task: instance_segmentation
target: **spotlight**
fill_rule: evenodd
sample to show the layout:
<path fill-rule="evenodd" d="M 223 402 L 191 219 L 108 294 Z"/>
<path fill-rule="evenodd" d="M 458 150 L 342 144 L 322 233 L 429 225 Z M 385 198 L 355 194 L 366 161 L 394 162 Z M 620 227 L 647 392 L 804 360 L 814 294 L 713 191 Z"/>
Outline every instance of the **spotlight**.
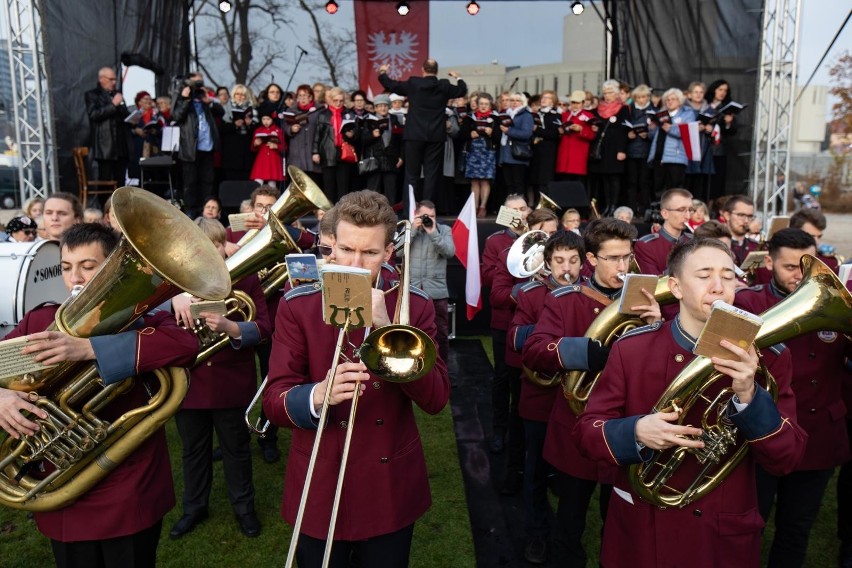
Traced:
<path fill-rule="evenodd" d="M 409 3 L 404 0 L 399 2 L 396 7 L 397 11 L 400 16 L 407 16 L 410 11 Z"/>
<path fill-rule="evenodd" d="M 219 2 L 218 6 L 220 11 L 225 14 L 229 13 L 232 7 L 232 3 L 227 0 L 223 0 Z"/>
<path fill-rule="evenodd" d="M 471 0 L 467 5 L 467 11 L 469 15 L 475 16 L 480 10 L 480 8 L 478 4 L 475 0 Z"/>
<path fill-rule="evenodd" d="M 326 12 L 330 14 L 336 14 L 339 8 L 339 6 L 335 0 L 328 0 L 325 7 Z"/>
<path fill-rule="evenodd" d="M 584 8 L 583 4 L 579 1 L 576 1 L 571 4 L 571 9 L 574 15 L 580 15 L 584 12 Z"/>

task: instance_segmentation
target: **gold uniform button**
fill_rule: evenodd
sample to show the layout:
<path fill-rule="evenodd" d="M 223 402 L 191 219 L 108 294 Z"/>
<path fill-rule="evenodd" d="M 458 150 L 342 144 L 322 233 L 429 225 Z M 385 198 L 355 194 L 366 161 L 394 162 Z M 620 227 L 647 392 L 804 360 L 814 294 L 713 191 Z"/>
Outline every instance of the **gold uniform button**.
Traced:
<path fill-rule="evenodd" d="M 347 421 L 343 420 L 344 421 L 340 421 L 339 426 L 342 429 L 346 429 L 348 424 Z"/>
<path fill-rule="evenodd" d="M 380 389 L 381 387 L 381 382 L 379 381 L 374 381 L 372 384 L 373 388 L 376 389 Z"/>
<path fill-rule="evenodd" d="M 376 425 L 381 426 L 385 423 L 384 422 L 383 419 L 377 419 L 375 423 Z"/>
<path fill-rule="evenodd" d="M 385 457 L 383 457 L 380 459 L 380 463 L 385 464 L 389 462 L 389 458 Z"/>
<path fill-rule="evenodd" d="M 212 366 L 212 362 L 211 361 L 207 361 L 207 363 L 206 363 L 208 367 Z"/>
<path fill-rule="evenodd" d="M 599 314 L 600 310 L 600 308 L 596 307 L 593 310 L 593 311 L 595 314 Z"/>
<path fill-rule="evenodd" d="M 684 361 L 684 356 L 681 354 L 676 354 L 675 357 L 675 361 L 679 363 Z"/>

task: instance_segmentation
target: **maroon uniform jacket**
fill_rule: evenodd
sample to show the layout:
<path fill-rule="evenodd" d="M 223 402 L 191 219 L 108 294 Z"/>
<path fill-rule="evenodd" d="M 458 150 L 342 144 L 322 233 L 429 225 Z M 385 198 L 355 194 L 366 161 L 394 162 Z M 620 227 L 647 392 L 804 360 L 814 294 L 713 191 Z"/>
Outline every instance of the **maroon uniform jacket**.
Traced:
<path fill-rule="evenodd" d="M 658 233 L 652 233 L 644 236 L 635 242 L 633 251 L 637 262 L 643 274 L 663 275 L 667 269 L 667 258 L 669 253 L 675 244 L 687 240 L 691 238 L 691 234 L 684 231 L 678 239 L 667 232 L 663 226 Z"/>
<path fill-rule="evenodd" d="M 449 400 L 449 380 L 445 364 L 439 356 L 432 371 L 418 381 L 396 385 L 371 376 L 359 401 L 335 536 L 336 540 L 360 540 L 396 531 L 415 522 L 431 505 L 428 477 L 420 436 L 415 421 L 412 402 L 430 414 L 439 413 Z M 274 334 L 268 386 L 264 390 L 263 407 L 272 424 L 293 429 L 284 487 L 282 515 L 287 522 L 294 524 L 318 423 L 310 413 L 312 387 L 325 377 L 332 364 L 339 328 L 322 323 L 321 291 L 312 285 L 304 285 L 288 291 L 280 305 Z M 313 538 L 326 539 L 351 402 L 330 407 L 308 498 L 302 531 Z M 434 308 L 426 293 L 411 287 L 411 324 L 434 338 L 436 331 Z M 386 295 L 388 313 L 393 313 L 398 294 L 395 290 Z M 356 347 L 363 342 L 364 330 L 359 328 L 348 338 Z M 387 280 L 382 278 L 379 287 L 387 289 Z M 346 348 L 345 353 L 353 359 L 352 348 Z"/>
<path fill-rule="evenodd" d="M 235 289 L 246 292 L 253 300 L 256 310 L 255 320 L 248 322 L 239 322 L 241 337 L 240 342 L 230 341 L 228 345 L 192 369 L 190 389 L 182 405 L 182 409 L 215 409 L 245 407 L 249 405 L 256 391 L 257 385 L 257 371 L 254 346 L 263 341 L 268 341 L 272 333 L 264 295 L 257 276 L 251 275 L 234 286 Z"/>
<path fill-rule="evenodd" d="M 735 257 L 737 266 L 741 265 L 750 252 L 757 250 L 758 246 L 758 243 L 748 238 L 743 238 L 743 242 L 738 242 L 732 239 L 731 249 Z"/>
<path fill-rule="evenodd" d="M 501 252 L 510 248 L 514 242 L 518 235 L 506 227 L 505 229 L 498 231 L 487 237 L 481 261 L 481 285 L 485 288 L 491 287 L 495 268 L 497 267 L 500 261 L 499 256 Z"/>
<path fill-rule="evenodd" d="M 761 266 L 755 270 L 754 285 L 767 284 L 772 280 L 772 273 L 763 266 Z M 835 274 L 839 274 L 839 264 L 837 258 L 833 256 L 824 256 L 820 254 L 816 254 L 817 258 L 829 267 Z"/>
<path fill-rule="evenodd" d="M 808 442 L 804 457 L 796 470 L 829 469 L 849 461 L 850 451 L 845 419 L 847 411 L 843 398 L 842 383 L 852 381 L 852 375 L 844 364 L 845 357 L 852 356 L 852 343 L 841 333 L 826 331 L 818 331 L 799 336 L 784 342 L 792 354 L 792 386 L 796 399 L 798 423 L 808 434 Z M 738 290 L 735 301 L 735 305 L 755 314 L 760 314 L 784 299 L 786 295 L 774 283 Z"/>
<path fill-rule="evenodd" d="M 516 301 L 512 294 L 516 285 L 525 283 L 527 279 L 514 278 L 510 273 L 507 265 L 508 249 L 504 249 L 498 256 L 498 262 L 491 271 L 493 277 L 489 299 L 491 308 L 491 328 L 501 330 L 509 330 L 516 307 Z M 520 357 L 515 357 L 513 353 L 508 353 L 508 343 L 506 364 L 520 369 L 521 364 Z"/>
<path fill-rule="evenodd" d="M 796 423 L 795 397 L 790 386 L 790 353 L 781 345 L 763 351 L 764 361 L 778 382 L 778 404 L 763 388 L 758 388 L 752 402 L 739 413 L 730 402 L 725 411 L 749 445 L 749 451 L 743 460 L 721 484 L 708 494 L 683 508 L 661 508 L 644 502 L 630 489 L 625 466 L 652 459 L 654 452 L 647 448 L 640 450 L 635 440 L 635 424 L 638 419 L 652 411 L 663 391 L 695 356 L 691 353 L 694 340 L 685 335 L 676 320 L 635 329 L 623 335 L 614 345 L 605 368 L 574 433 L 583 451 L 589 458 L 620 467 L 609 507 L 601 550 L 601 564 L 606 567 L 637 566 L 716 568 L 723 566 L 759 566 L 762 522 L 757 505 L 754 466 L 757 462 L 773 475 L 783 475 L 794 469 L 804 451 L 807 435 Z M 683 489 L 697 476 L 698 462 L 689 455 L 675 473 L 669 484 Z M 699 425 L 703 406 L 695 405 L 683 424 Z M 722 377 L 704 393 L 712 399 L 718 390 L 731 384 L 730 378 Z"/>
<path fill-rule="evenodd" d="M 583 293 L 579 284 L 562 287 L 548 294 L 539 318 L 532 333 L 523 346 L 523 362 L 530 369 L 549 374 L 563 370 L 588 369 L 587 349 L 589 340 L 583 336 L 605 305 Z M 571 432 L 577 419 L 562 396 L 558 394 L 549 418 L 543 454 L 545 459 L 557 469 L 574 477 L 611 483 L 614 473 L 613 468 L 588 459 L 582 455 Z M 585 281 L 583 286 L 594 289 L 593 280 Z"/>
<path fill-rule="evenodd" d="M 536 325 L 548 294 L 552 289 L 556 289 L 560 286 L 550 277 L 547 284 L 539 281 L 525 283 L 516 288 L 517 292 L 517 305 L 507 339 L 507 364 L 509 360 L 509 350 L 518 361 L 516 366 L 521 367 L 523 346 Z M 531 383 L 523 373 L 521 384 L 521 391 L 519 403 L 519 414 L 523 419 L 544 422 L 548 421 L 555 400 L 562 397 L 562 390 L 557 387 L 545 387 Z"/>
<path fill-rule="evenodd" d="M 175 504 L 172 476 L 165 434 L 161 428 L 138 447 L 136 451 L 92 489 L 69 506 L 59 510 L 34 514 L 38 529 L 49 538 L 64 542 L 99 540 L 130 535 L 148 528 L 160 521 Z M 138 374 L 132 389 L 115 400 L 101 414 L 106 420 L 114 420 L 127 411 L 145 404 L 149 398 L 145 389 L 146 374 L 162 367 L 191 365 L 198 353 L 197 340 L 193 334 L 179 327 L 169 312 L 159 310 L 148 314 L 139 320 L 137 329 L 91 339 L 101 377 L 109 383 Z M 53 321 L 59 305 L 45 305 L 30 311 L 6 339 L 27 335 L 46 330 Z"/>

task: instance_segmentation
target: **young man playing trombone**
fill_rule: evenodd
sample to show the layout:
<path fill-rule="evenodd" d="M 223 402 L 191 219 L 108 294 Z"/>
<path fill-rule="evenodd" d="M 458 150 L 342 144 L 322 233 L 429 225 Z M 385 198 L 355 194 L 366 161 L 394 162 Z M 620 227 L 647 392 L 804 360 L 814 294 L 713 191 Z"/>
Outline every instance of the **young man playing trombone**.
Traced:
<path fill-rule="evenodd" d="M 304 483 L 310 483 L 295 557 L 300 568 L 320 567 L 329 529 L 332 506 L 347 428 L 353 428 L 347 472 L 342 490 L 330 566 L 348 567 L 351 555 L 356 554 L 362 568 L 407 567 L 414 522 L 429 508 L 431 501 L 424 455 L 411 403 L 432 414 L 439 412 L 449 399 L 449 380 L 444 362 L 439 357 L 430 372 L 417 381 L 404 384 L 383 381 L 368 371 L 353 350 L 364 341 L 364 328 L 350 332 L 344 343 L 342 361 L 333 360 L 339 329 L 323 323 L 321 291 L 310 284 L 288 291 L 277 313 L 268 385 L 263 394 L 263 407 L 272 423 L 294 429 L 285 480 L 282 517 L 295 525 Z M 372 330 L 390 324 L 399 293 L 381 271 L 392 253 L 396 216 L 385 197 L 370 190 L 347 194 L 336 206 L 333 255 L 336 264 L 368 268 L 376 285 L 372 301 Z M 412 287 L 410 293 L 410 324 L 434 339 L 436 332 L 434 308 L 428 296 Z M 309 460 L 317 429 L 322 428 L 322 438 L 312 478 L 306 481 Z M 324 393 L 333 373 L 327 423 L 319 425 Z M 356 391 L 360 397 L 354 426 L 348 424 L 349 410 Z"/>
<path fill-rule="evenodd" d="M 759 566 L 762 520 L 758 511 L 755 484 L 755 462 L 777 476 L 790 472 L 802 456 L 807 436 L 796 423 L 795 399 L 790 386 L 790 352 L 781 344 L 761 350 L 762 362 L 777 382 L 777 400 L 755 380 L 760 359 L 753 345 L 746 350 L 723 339 L 720 344 L 731 356 L 697 362 L 692 350 L 716 300 L 733 303 L 736 284 L 733 256 L 727 247 L 717 239 L 696 239 L 677 245 L 669 256 L 670 290 L 680 302 L 679 316 L 670 321 L 636 329 L 623 335 L 613 346 L 604 369 L 573 432 L 578 446 L 588 459 L 618 468 L 600 550 L 602 567 L 691 565 L 696 568 L 726 566 Z M 659 487 L 647 490 L 647 502 L 634 488 L 644 481 L 626 468 L 668 459 L 667 450 L 681 446 L 691 452 L 718 450 L 715 439 L 722 426 L 735 428 L 735 443 L 720 451 L 720 464 L 728 463 L 736 447 L 747 443 L 747 453 L 718 486 L 708 485 L 708 477 L 719 469 L 705 473 L 697 457 L 688 452 Z M 690 385 L 707 386 L 703 391 L 684 391 L 673 400 L 660 400 L 667 387 L 689 367 L 689 374 L 682 379 Z M 704 489 L 703 496 L 678 501 L 678 494 L 687 495 L 694 484 Z M 698 397 L 681 421 L 682 406 L 694 397 Z M 708 380 L 713 370 L 722 374 L 714 383 Z M 703 375 L 692 370 L 703 363 Z M 719 406 L 707 408 L 718 396 Z M 707 429 L 698 428 L 705 418 Z"/>

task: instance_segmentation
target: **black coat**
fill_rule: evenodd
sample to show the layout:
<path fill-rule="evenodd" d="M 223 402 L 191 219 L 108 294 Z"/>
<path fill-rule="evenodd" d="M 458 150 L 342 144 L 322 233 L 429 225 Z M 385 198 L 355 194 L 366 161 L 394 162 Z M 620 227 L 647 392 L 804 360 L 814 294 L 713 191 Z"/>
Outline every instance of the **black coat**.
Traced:
<path fill-rule="evenodd" d="M 130 114 L 124 102 L 117 106 L 112 104 L 112 95 L 99 86 L 94 89 L 86 92 L 85 97 L 86 110 L 90 122 L 92 141 L 92 158 L 96 160 L 115 160 L 128 158 L 129 127 L 123 120 Z"/>
<path fill-rule="evenodd" d="M 332 112 L 327 106 L 321 110 L 317 111 L 316 126 L 312 147 L 312 154 L 319 154 L 321 159 L 321 166 L 330 167 L 338 165 L 339 153 L 339 149 L 334 143 L 335 137 L 332 125 Z M 344 141 L 354 144 L 359 135 L 358 127 L 356 127 L 354 136 L 351 138 L 343 137 Z M 342 116 L 342 120 L 354 120 L 354 116 L 348 110 L 344 110 Z"/>
<path fill-rule="evenodd" d="M 385 130 L 381 130 L 382 136 L 374 137 L 373 131 L 365 127 L 362 132 L 362 138 L 363 156 L 358 156 L 363 158 L 374 157 L 378 159 L 380 172 L 397 172 L 397 163 L 401 155 L 402 145 L 402 134 L 403 128 L 397 116 L 393 115 L 389 115 L 384 119 L 379 120 L 390 120 L 388 127 L 391 133 L 387 147 L 384 142 L 384 134 Z"/>
<path fill-rule="evenodd" d="M 625 120 L 629 120 L 629 109 L 626 105 L 621 107 L 618 113 L 608 119 L 603 119 L 598 115 L 597 110 L 593 111 L 596 118 L 603 122 L 598 124 L 598 130 L 597 135 L 590 148 L 589 159 L 589 172 L 601 174 L 618 174 L 623 173 L 626 161 L 617 161 L 617 155 L 620 151 L 626 154 L 628 140 L 627 135 L 628 129 L 624 124 Z"/>
<path fill-rule="evenodd" d="M 253 119 L 251 123 L 241 128 L 235 126 L 232 116 L 226 116 L 220 125 L 221 148 L 221 168 L 229 170 L 244 170 L 247 177 L 253 165 L 255 155 L 251 150 L 253 134 L 258 125 L 258 121 Z M 250 106 L 248 112 L 252 112 Z"/>
<path fill-rule="evenodd" d="M 559 112 L 552 109 L 547 113 L 539 112 L 534 114 L 535 124 L 533 134 L 533 154 L 529 167 L 529 183 L 533 185 L 547 185 L 554 177 L 558 148 L 561 136 L 559 130 L 561 123 L 561 117 Z"/>
<path fill-rule="evenodd" d="M 198 119 L 191 98 L 180 96 L 175 104 L 171 114 L 172 121 L 180 126 L 180 138 L 178 159 L 182 161 L 195 162 L 198 133 Z M 204 114 L 210 128 L 213 141 L 213 149 L 218 151 L 220 142 L 216 119 L 224 117 L 224 110 L 217 100 L 211 99 L 210 103 L 204 106 Z"/>
<path fill-rule="evenodd" d="M 405 81 L 396 81 L 384 74 L 380 74 L 379 81 L 388 91 L 409 97 L 409 111 L 407 115 L 403 140 L 442 142 L 446 141 L 446 107 L 448 99 L 462 97 L 467 93 L 467 87 L 463 80 L 458 80 L 458 85 L 453 85 L 446 79 L 439 79 L 435 76 L 412 77 Z"/>

